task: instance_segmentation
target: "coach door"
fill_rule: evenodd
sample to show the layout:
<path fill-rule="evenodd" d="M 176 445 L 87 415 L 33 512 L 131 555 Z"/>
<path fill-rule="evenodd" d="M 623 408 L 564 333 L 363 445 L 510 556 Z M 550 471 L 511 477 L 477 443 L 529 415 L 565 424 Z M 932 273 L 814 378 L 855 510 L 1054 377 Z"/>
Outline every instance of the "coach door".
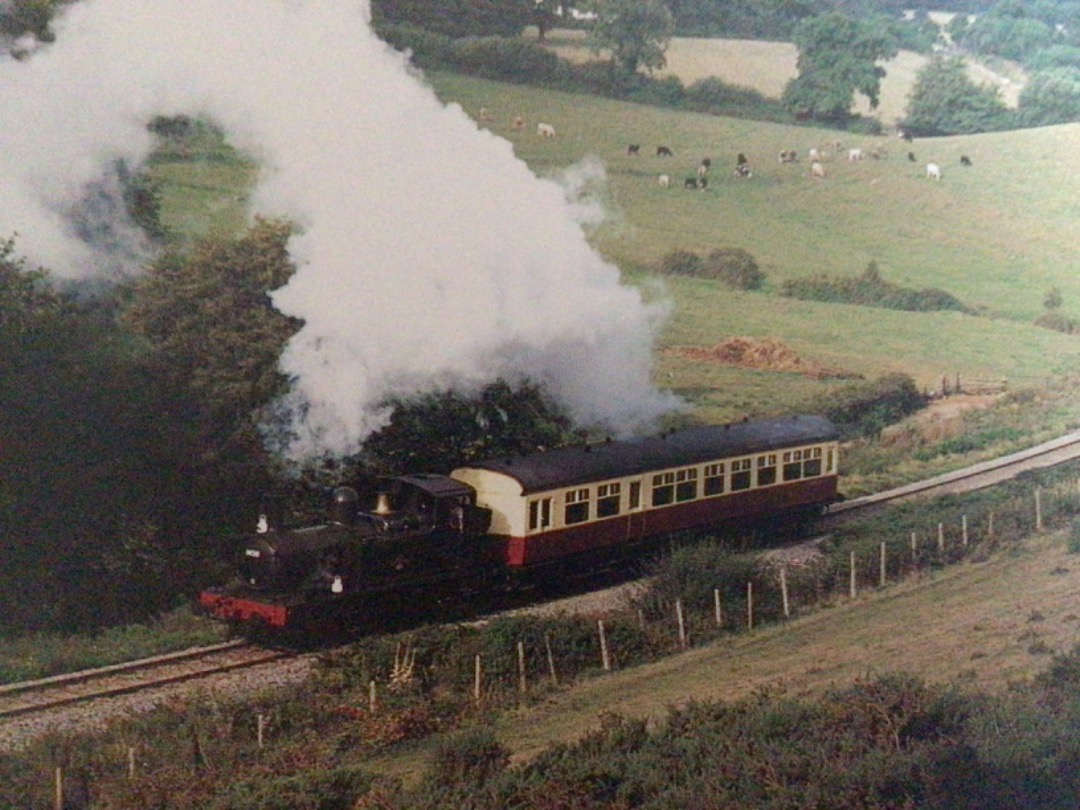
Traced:
<path fill-rule="evenodd" d="M 644 507 L 643 484 L 641 479 L 627 481 L 627 541 L 631 542 L 638 541 L 647 535 L 647 515 Z"/>

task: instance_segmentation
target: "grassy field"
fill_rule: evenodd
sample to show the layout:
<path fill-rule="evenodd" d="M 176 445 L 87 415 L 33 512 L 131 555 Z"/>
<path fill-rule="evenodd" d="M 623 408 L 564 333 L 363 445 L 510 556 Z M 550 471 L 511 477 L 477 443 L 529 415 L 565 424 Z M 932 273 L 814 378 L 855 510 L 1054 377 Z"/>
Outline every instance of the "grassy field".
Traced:
<path fill-rule="evenodd" d="M 738 293 L 712 282 L 680 278 L 665 282 L 674 313 L 661 345 L 711 346 L 730 336 L 771 337 L 784 341 L 814 361 L 866 375 L 902 370 L 930 389 L 946 374 L 1005 378 L 1016 384 L 1041 385 L 1080 370 L 1080 340 L 1031 326 L 1051 286 L 1062 290 L 1065 314 L 1080 319 L 1080 242 L 1074 234 L 1080 196 L 1080 158 L 1075 155 L 1080 125 L 902 143 L 898 140 L 840 135 L 845 146 L 885 147 L 884 159 L 848 162 L 845 152 L 831 152 L 825 180 L 810 178 L 805 161 L 780 166 L 775 155 L 781 148 L 805 149 L 838 139 L 829 131 L 699 115 L 449 76 L 434 78 L 439 94 L 474 112 L 484 105 L 493 113 L 492 130 L 513 142 L 517 154 L 542 177 L 595 154 L 607 167 L 609 222 L 592 237 L 598 249 L 647 290 L 659 258 L 676 247 L 703 253 L 725 245 L 751 251 L 769 278 L 763 293 Z M 982 315 L 894 312 L 871 308 L 795 301 L 775 295 L 782 281 L 820 273 L 857 275 L 875 260 L 887 280 L 914 288 L 935 287 L 951 292 Z M 696 402 L 711 401 L 711 415 L 722 418 L 759 411 L 762 398 L 800 396 L 820 384 L 786 375 L 705 366 L 661 356 L 657 376 Z M 713 181 L 705 192 L 683 190 L 681 181 L 705 155 L 714 159 Z M 512 115 L 554 123 L 560 136 L 549 140 L 509 129 Z M 756 168 L 752 180 L 737 180 L 730 174 L 737 152 L 744 152 Z M 945 167 L 940 183 L 925 178 L 922 165 L 931 158 Z M 662 172 L 673 175 L 673 188 L 659 188 L 655 177 Z M 675 158 L 655 157 L 658 143 L 672 147 Z M 627 143 L 643 144 L 640 158 L 626 155 Z M 962 168 L 959 156 L 968 155 L 974 165 Z"/>
<path fill-rule="evenodd" d="M 984 562 L 960 564 L 859 596 L 794 620 L 656 662 L 588 680 L 494 719 L 494 731 L 517 761 L 527 760 L 552 744 L 571 741 L 598 727 L 600 715 L 612 713 L 662 722 L 670 706 L 684 705 L 691 700 L 736 700 L 763 690 L 783 690 L 793 696 L 810 696 L 863 679 L 904 672 L 935 683 L 999 693 L 1045 669 L 1052 653 L 1070 651 L 1080 638 L 1075 602 L 1080 593 L 1080 570 L 1059 534 L 1029 539 L 1023 548 L 1000 554 Z M 431 762 L 432 740 L 383 758 L 374 763 L 380 773 L 415 783 Z"/>
<path fill-rule="evenodd" d="M 1051 385 L 1080 371 L 1080 340 L 1031 325 L 1052 286 L 1062 290 L 1064 314 L 1080 321 L 1080 243 L 1074 230 L 1080 208 L 1080 125 L 902 143 L 899 139 L 838 135 L 831 131 L 695 114 L 453 76 L 430 76 L 439 94 L 475 115 L 484 106 L 492 115 L 490 130 L 512 142 L 516 152 L 539 176 L 548 176 L 589 156 L 599 156 L 607 171 L 605 202 L 610 220 L 591 236 L 596 247 L 649 295 L 663 295 L 672 302 L 672 316 L 659 344 L 656 383 L 680 392 L 708 422 L 788 410 L 835 384 L 788 373 L 748 370 L 680 358 L 666 350 L 683 346 L 710 347 L 732 336 L 780 339 L 806 360 L 866 377 L 899 370 L 930 391 L 946 376 L 1005 379 L 1014 387 Z M 256 168 L 219 146 L 202 142 L 157 156 L 151 169 L 164 184 L 163 214 L 168 226 L 188 239 L 238 227 L 245 219 L 244 201 Z M 782 281 L 815 274 L 858 275 L 874 260 L 888 281 L 911 287 L 944 288 L 981 313 L 978 317 L 946 313 L 903 313 L 871 308 L 797 301 L 777 295 Z M 713 282 L 671 277 L 657 293 L 655 266 L 673 248 L 704 252 L 726 246 L 748 249 L 768 276 L 765 289 L 754 293 L 736 292 Z M 708 191 L 686 191 L 680 182 L 707 155 L 715 162 Z M 810 178 L 805 154 L 810 145 L 828 148 L 825 179 Z M 851 162 L 831 144 L 885 149 L 884 158 Z M 745 153 L 756 170 L 750 180 L 735 179 L 730 171 L 739 152 Z M 925 178 L 923 165 L 932 158 L 945 168 L 940 183 Z M 533 125 L 542 119 L 556 125 L 558 138 L 538 138 Z M 791 148 L 804 157 L 796 164 L 779 165 L 777 151 Z M 510 120 L 520 114 L 530 123 L 525 131 L 513 131 Z M 672 188 L 661 188 L 655 180 L 661 172 L 673 176 Z M 655 157 L 658 144 L 670 146 L 674 158 Z M 642 144 L 640 157 L 626 155 L 627 143 Z M 968 155 L 974 165 L 961 167 L 959 156 Z"/>

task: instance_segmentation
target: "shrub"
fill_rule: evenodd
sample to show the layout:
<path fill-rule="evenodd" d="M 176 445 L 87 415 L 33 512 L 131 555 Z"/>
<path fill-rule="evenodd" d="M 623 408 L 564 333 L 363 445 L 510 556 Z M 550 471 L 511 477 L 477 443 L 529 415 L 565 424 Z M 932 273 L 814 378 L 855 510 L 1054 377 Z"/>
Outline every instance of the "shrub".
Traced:
<path fill-rule="evenodd" d="M 504 771 L 509 763 L 510 751 L 498 741 L 490 729 L 471 729 L 456 732 L 440 740 L 436 746 L 430 779 L 434 784 L 445 786 L 458 786 L 465 784 L 476 786 L 483 784 Z"/>
<path fill-rule="evenodd" d="M 500 37 L 471 37 L 455 41 L 452 46 L 451 58 L 455 67 L 465 73 L 486 78 L 523 83 L 527 82 L 548 83 L 555 77 L 559 58 L 549 51 L 531 42 L 519 39 L 508 39 Z"/>
<path fill-rule="evenodd" d="M 815 399 L 812 409 L 825 415 L 835 423 L 855 434 L 874 435 L 884 427 L 924 407 L 926 400 L 910 376 L 898 372 L 867 381 L 856 381 L 845 385 Z"/>
<path fill-rule="evenodd" d="M 665 274 L 677 275 L 701 276 L 703 262 L 700 256 L 693 252 L 681 249 L 675 249 L 664 255 L 660 262 L 660 271 Z"/>
<path fill-rule="evenodd" d="M 1034 324 L 1039 327 L 1067 334 L 1073 334 L 1076 330 L 1076 325 L 1074 321 L 1056 309 L 1047 309 L 1035 319 Z"/>
<path fill-rule="evenodd" d="M 906 311 L 946 311 L 973 312 L 953 295 L 936 288 L 926 288 L 919 290 L 903 287 L 883 280 L 876 262 L 870 262 L 862 275 L 857 277 L 834 277 L 823 275 L 785 281 L 781 287 L 781 294 L 798 299 L 869 306 Z"/>
<path fill-rule="evenodd" d="M 717 279 L 733 288 L 743 290 L 756 290 L 761 288 L 765 279 L 765 274 L 759 267 L 752 254 L 741 248 L 728 247 L 713 249 L 703 263 L 700 272 L 703 277 Z"/>

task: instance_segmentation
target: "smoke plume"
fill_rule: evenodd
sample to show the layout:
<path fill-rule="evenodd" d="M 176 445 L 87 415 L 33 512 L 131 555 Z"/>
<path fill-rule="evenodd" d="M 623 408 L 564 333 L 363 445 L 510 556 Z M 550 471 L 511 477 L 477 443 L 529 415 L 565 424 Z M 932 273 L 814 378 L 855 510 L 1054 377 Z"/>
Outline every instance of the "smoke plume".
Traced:
<path fill-rule="evenodd" d="M 221 127 L 231 144 L 256 159 L 261 167 L 251 213 L 288 218 L 299 226 L 289 250 L 300 269 L 273 297 L 274 306 L 305 323 L 280 361 L 294 383 L 285 405 L 297 417 L 288 453 L 295 458 L 349 453 L 387 420 L 386 400 L 450 387 L 468 393 L 499 377 L 513 382 L 527 377 L 544 385 L 579 424 L 625 433 L 644 427 L 673 404 L 650 384 L 651 348 L 663 308 L 646 304 L 588 244 L 582 227 L 596 223 L 596 201 L 532 174 L 506 141 L 478 127 L 457 105 L 443 105 L 402 56 L 373 36 L 366 4 L 336 0 L 88 0 L 73 5 L 55 25 L 56 40 L 21 61 L 0 61 L 0 104 L 8 123 L 0 129 L 0 232 L 18 233 L 18 251 L 62 278 L 103 278 L 136 271 L 146 249 L 118 206 L 101 204 L 117 165 L 140 166 L 153 145 L 145 126 L 154 115 L 203 117 Z M 587 162 L 569 183 L 594 189 L 597 169 Z"/>

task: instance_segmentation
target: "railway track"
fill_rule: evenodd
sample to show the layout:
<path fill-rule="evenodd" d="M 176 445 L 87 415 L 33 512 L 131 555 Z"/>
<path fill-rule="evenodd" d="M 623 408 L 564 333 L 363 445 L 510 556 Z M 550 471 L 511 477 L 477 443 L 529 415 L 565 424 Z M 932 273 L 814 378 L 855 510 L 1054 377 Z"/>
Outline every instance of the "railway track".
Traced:
<path fill-rule="evenodd" d="M 991 486 L 1014 477 L 1024 471 L 1052 466 L 1080 458 L 1080 430 L 1025 450 L 973 465 L 969 467 L 882 492 L 833 504 L 826 510 L 826 520 L 855 511 L 919 496 L 973 491 Z"/>
<path fill-rule="evenodd" d="M 235 641 L 132 662 L 39 680 L 0 686 L 0 724 L 14 718 L 41 714 L 47 711 L 109 697 L 130 694 L 206 678 L 212 675 L 253 667 L 294 656 L 286 652 L 261 648 L 243 641 Z M 912 497 L 980 489 L 1010 478 L 1025 470 L 1049 466 L 1080 458 L 1080 430 L 1044 444 L 953 472 L 883 492 L 834 504 L 827 510 L 825 521 L 840 520 L 862 510 Z"/>
<path fill-rule="evenodd" d="M 31 715 L 76 704 L 168 686 L 272 662 L 291 656 L 288 652 L 264 649 L 243 641 L 233 641 L 111 666 L 42 679 L 0 686 L 0 722 L 13 718 Z"/>

